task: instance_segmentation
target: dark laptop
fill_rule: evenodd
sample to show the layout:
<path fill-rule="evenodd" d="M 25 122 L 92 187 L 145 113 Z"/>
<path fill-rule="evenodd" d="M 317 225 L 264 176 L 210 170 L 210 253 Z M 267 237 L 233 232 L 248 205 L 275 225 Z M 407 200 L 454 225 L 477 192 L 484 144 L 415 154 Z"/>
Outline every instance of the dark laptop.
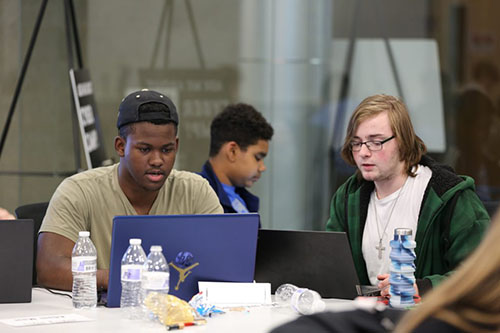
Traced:
<path fill-rule="evenodd" d="M 34 227 L 34 222 L 30 219 L 19 219 L 17 220 L 0 220 L 0 265 L 1 269 L 0 278 L 0 303 L 22 303 L 31 302 L 32 292 L 33 251 Z"/>
<path fill-rule="evenodd" d="M 121 291 L 121 281 L 120 277 L 122 257 L 129 245 L 129 238 L 142 238 L 142 246 L 147 256 L 151 245 L 161 245 L 170 269 L 170 288 L 169 293 L 187 301 L 198 292 L 198 281 L 253 282 L 259 220 L 259 214 L 212 214 L 210 215 L 122 216 L 115 217 L 113 223 L 110 265 L 110 272 L 107 299 L 107 307 L 118 307 L 120 303 Z"/>
<path fill-rule="evenodd" d="M 315 290 L 323 297 L 330 298 L 354 299 L 358 295 L 356 287 L 359 283 L 346 233 L 340 232 L 304 231 L 273 230 L 259 229 L 255 276 L 256 282 L 270 282 L 273 294 L 280 284 L 288 283 Z"/>

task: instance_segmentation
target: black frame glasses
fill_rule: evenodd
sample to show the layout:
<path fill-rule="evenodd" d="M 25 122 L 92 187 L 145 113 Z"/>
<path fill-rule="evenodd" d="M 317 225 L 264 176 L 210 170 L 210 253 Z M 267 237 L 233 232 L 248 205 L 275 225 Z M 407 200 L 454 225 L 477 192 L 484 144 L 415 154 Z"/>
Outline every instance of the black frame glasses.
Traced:
<path fill-rule="evenodd" d="M 380 151 L 382 148 L 384 143 L 385 143 L 395 138 L 395 135 L 380 141 L 378 140 L 372 140 L 361 142 L 352 142 L 350 143 L 350 147 L 351 151 L 355 152 L 359 152 L 361 149 L 363 144 L 365 144 L 367 148 L 371 151 Z"/>

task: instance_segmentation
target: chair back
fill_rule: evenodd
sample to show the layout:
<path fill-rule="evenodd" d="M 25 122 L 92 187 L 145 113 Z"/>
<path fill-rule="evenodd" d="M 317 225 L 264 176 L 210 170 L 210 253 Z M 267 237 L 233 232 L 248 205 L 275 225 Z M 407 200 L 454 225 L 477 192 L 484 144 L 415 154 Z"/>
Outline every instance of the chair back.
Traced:
<path fill-rule="evenodd" d="M 15 209 L 15 213 L 18 219 L 32 219 L 34 222 L 34 244 L 33 249 L 34 253 L 33 258 L 33 277 L 32 284 L 37 285 L 36 264 L 37 246 L 38 236 L 38 232 L 46 212 L 49 202 L 40 202 L 42 203 L 37 203 L 22 205 Z"/>

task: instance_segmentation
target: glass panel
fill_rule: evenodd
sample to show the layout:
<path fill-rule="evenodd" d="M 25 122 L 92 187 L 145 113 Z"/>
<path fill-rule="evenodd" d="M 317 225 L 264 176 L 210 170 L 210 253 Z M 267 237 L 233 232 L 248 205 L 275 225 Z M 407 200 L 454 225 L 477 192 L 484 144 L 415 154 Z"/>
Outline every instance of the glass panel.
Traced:
<path fill-rule="evenodd" d="M 494 0 L 474 1 L 413 1 L 386 0 L 375 2 L 340 0 L 310 2 L 274 0 L 149 1 L 145 4 L 131 0 L 75 1 L 75 9 L 84 67 L 89 69 L 107 154 L 118 162 L 114 149 L 118 103 L 128 92 L 144 87 L 162 90 L 177 103 L 181 117 L 179 153 L 176 168 L 199 171 L 208 154 L 210 119 L 228 103 L 241 101 L 252 104 L 274 125 L 275 133 L 266 162 L 269 170 L 251 190 L 261 198 L 261 214 L 264 227 L 296 229 L 324 229 L 331 194 L 354 170 L 343 162 L 338 153 L 350 114 L 361 99 L 377 91 L 403 96 L 410 108 L 418 134 L 429 144 L 431 156 L 475 178 L 479 195 L 485 200 L 498 200 L 500 191 L 499 163 L 500 159 L 500 94 L 498 70 L 500 60 L 498 11 L 500 3 Z M 49 1 L 0 160 L 0 205 L 12 211 L 21 204 L 48 200 L 64 176 L 86 166 L 78 128 L 74 127 L 68 71 L 68 54 L 63 3 Z M 0 124 L 4 126 L 41 2 L 0 0 Z"/>

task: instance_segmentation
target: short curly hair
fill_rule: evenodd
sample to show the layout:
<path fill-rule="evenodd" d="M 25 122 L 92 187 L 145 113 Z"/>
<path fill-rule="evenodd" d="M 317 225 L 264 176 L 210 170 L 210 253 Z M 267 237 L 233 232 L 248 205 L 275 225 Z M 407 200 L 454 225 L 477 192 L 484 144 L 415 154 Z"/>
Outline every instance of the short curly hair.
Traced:
<path fill-rule="evenodd" d="M 260 140 L 270 141 L 274 132 L 273 128 L 266 120 L 259 111 L 250 105 L 242 103 L 232 104 L 225 107 L 222 112 L 217 115 L 212 121 L 210 129 L 211 138 L 209 156 L 212 157 L 218 154 L 223 144 L 227 142 L 233 141 L 237 143 L 241 149 L 246 150 L 248 146 L 255 144 Z"/>

